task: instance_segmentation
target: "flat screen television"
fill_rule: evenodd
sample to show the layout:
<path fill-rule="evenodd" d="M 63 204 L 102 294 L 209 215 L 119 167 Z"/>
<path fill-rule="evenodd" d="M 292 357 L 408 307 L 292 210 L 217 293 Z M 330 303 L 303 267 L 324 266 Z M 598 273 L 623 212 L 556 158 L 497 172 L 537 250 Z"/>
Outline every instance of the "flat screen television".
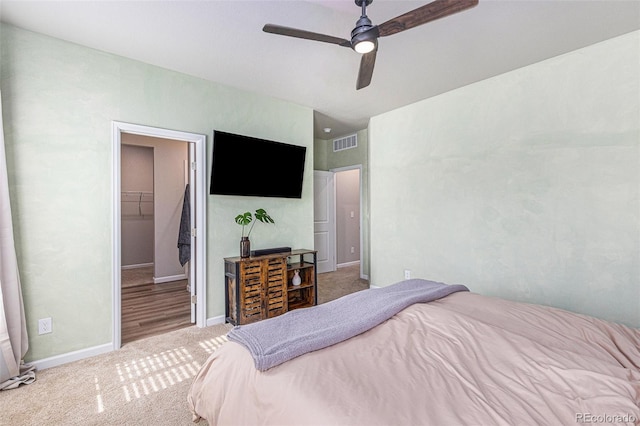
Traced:
<path fill-rule="evenodd" d="M 306 147 L 267 140 L 218 131 L 214 131 L 213 138 L 213 147 L 210 188 L 210 194 L 267 197 L 301 198 Z"/>

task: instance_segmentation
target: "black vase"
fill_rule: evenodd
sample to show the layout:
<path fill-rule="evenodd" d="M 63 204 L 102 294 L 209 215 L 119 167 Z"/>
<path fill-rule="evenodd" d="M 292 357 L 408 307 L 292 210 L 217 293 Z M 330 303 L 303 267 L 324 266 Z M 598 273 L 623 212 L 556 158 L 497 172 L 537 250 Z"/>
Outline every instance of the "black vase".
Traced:
<path fill-rule="evenodd" d="M 250 257 L 250 241 L 248 237 L 241 237 L 240 246 L 241 259 L 242 258 L 246 258 Z"/>

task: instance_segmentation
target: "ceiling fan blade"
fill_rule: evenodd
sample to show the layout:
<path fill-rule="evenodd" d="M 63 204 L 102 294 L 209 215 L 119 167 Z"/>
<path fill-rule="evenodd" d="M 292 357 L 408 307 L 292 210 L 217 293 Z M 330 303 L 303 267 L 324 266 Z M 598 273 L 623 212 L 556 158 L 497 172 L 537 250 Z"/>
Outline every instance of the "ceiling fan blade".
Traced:
<path fill-rule="evenodd" d="M 346 47 L 351 47 L 351 41 L 342 38 L 321 34 L 293 28 L 270 24 L 266 24 L 263 28 L 264 32 L 310 40 L 335 44 Z"/>
<path fill-rule="evenodd" d="M 378 25 L 379 32 L 381 37 L 388 36 L 426 23 L 461 11 L 476 6 L 479 0 L 436 0 L 428 4 Z"/>
<path fill-rule="evenodd" d="M 357 90 L 368 86 L 371 81 L 375 63 L 377 52 L 377 50 L 373 50 L 372 52 L 368 53 L 362 55 L 358 77 L 356 87 Z"/>

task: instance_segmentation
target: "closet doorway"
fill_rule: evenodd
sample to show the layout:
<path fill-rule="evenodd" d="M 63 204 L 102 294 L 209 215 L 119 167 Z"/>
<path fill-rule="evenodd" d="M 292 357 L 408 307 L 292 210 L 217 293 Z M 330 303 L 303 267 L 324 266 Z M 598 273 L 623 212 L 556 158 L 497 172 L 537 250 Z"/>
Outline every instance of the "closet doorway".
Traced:
<path fill-rule="evenodd" d="M 190 224 L 190 208 L 184 206 L 184 201 L 189 202 L 188 186 L 189 182 L 189 144 L 185 142 L 124 133 L 121 140 L 121 286 L 121 316 L 122 344 L 191 325 L 190 281 L 188 275 L 188 259 L 180 259 L 178 244 L 181 223 Z M 186 242 L 190 242 L 188 230 Z"/>
<path fill-rule="evenodd" d="M 205 324 L 204 288 L 205 264 L 205 252 L 204 240 L 197 237 L 198 231 L 204 233 L 204 172 L 197 170 L 198 158 L 204 158 L 205 136 L 114 122 L 114 310 L 114 349 L 119 348 L 122 343 L 188 326 L 195 323 L 202 328 Z"/>

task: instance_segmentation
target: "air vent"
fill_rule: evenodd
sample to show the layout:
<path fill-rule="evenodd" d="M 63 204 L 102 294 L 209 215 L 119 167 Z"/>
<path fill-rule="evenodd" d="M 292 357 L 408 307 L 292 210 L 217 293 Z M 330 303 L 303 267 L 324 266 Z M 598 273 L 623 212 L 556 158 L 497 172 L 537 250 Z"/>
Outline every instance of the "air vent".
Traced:
<path fill-rule="evenodd" d="M 352 135 L 336 139 L 333 140 L 333 151 L 335 152 L 355 148 L 357 147 L 357 133 Z"/>

